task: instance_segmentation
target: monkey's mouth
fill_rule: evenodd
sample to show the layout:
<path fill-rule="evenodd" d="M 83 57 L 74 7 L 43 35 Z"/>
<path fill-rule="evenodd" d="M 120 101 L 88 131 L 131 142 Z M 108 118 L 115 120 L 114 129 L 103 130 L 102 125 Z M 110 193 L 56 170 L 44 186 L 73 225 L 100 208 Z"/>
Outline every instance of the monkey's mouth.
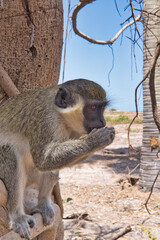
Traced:
<path fill-rule="evenodd" d="M 88 134 L 95 128 L 88 128 L 87 130 L 87 134 Z"/>

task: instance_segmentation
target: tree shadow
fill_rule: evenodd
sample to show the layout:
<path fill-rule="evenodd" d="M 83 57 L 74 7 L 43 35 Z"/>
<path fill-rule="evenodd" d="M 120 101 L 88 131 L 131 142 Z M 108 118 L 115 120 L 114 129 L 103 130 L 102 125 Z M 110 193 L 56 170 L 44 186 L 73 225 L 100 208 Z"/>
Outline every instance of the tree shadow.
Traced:
<path fill-rule="evenodd" d="M 98 152 L 93 155 L 85 160 L 82 164 L 88 163 L 89 164 L 94 164 L 97 162 L 101 162 L 106 168 L 106 169 L 110 168 L 116 173 L 122 173 L 127 174 L 135 168 L 134 174 L 139 174 L 139 168 L 138 164 L 140 163 L 140 152 L 141 151 L 137 152 L 132 151 L 129 155 L 128 148 L 118 148 L 116 149 L 106 149 Z"/>
<path fill-rule="evenodd" d="M 113 225 L 115 226 L 105 225 L 106 226 L 97 224 L 99 223 L 94 222 L 90 221 L 92 222 L 77 220 L 70 220 L 70 221 L 65 223 L 64 231 L 65 230 L 70 230 L 70 233 L 67 239 L 68 240 L 72 240 L 76 238 L 74 237 L 84 237 L 86 240 L 88 236 L 90 240 L 91 238 L 94 240 L 110 239 L 117 235 L 121 230 L 122 229 L 127 226 L 124 226 L 119 224 Z M 77 230 L 77 225 L 79 230 L 78 232 Z"/>

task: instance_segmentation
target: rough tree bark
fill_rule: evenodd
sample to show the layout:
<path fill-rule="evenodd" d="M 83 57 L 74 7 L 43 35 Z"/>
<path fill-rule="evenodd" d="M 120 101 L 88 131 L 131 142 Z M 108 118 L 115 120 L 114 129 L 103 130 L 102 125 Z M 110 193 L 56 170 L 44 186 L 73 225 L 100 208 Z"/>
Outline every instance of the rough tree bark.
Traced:
<path fill-rule="evenodd" d="M 150 99 L 149 82 L 148 80 L 143 83 L 144 92 L 143 90 L 144 102 L 144 109 L 143 113 L 144 117 L 143 130 L 143 144 L 141 154 L 140 176 L 140 180 L 139 185 L 140 189 L 144 191 L 149 191 L 157 174 L 160 167 L 160 162 L 156 155 L 157 151 L 151 152 L 150 141 L 150 136 L 155 136 L 158 140 L 158 130 L 153 118 L 151 101 Z M 157 44 L 157 41 L 160 40 L 160 23 L 157 18 L 157 17 L 153 15 L 149 15 L 144 13 L 143 17 L 144 21 L 144 75 L 147 73 L 152 55 L 153 55 Z M 160 112 L 160 69 L 159 67 L 160 63 L 160 59 L 158 59 L 155 70 L 155 84 L 157 104 Z M 144 0 L 144 10 L 148 12 L 152 12 L 153 13 L 160 9 L 160 0 Z M 158 178 L 155 185 L 154 190 L 160 190 L 160 178 Z"/>
<path fill-rule="evenodd" d="M 21 92 L 39 87 L 47 87 L 58 83 L 60 66 L 63 35 L 63 15 L 62 0 L 8 0 L 3 2 L 3 7 L 0 7 L 0 62 L 19 90 Z"/>
<path fill-rule="evenodd" d="M 62 0 L 8 0 L 6 1 L 0 0 L 0 71 L 4 69 L 17 88 L 16 92 L 21 92 L 41 87 L 48 87 L 58 83 L 60 67 L 63 38 L 63 13 Z M 0 101 L 6 94 L 0 86 Z M 3 70 L 1 73 L 4 77 Z M 11 95 L 7 92 L 8 96 Z M 14 86 L 11 90 L 14 90 Z M 46 236 L 45 232 L 44 236 Z"/>

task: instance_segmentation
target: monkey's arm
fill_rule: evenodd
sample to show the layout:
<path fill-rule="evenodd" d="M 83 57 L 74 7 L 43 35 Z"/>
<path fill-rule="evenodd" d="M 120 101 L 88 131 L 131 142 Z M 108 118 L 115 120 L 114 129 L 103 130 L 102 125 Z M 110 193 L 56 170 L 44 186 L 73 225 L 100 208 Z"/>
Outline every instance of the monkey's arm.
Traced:
<path fill-rule="evenodd" d="M 108 145 L 113 141 L 115 134 L 114 128 L 104 128 L 97 130 L 93 130 L 87 137 L 83 139 L 73 140 L 69 140 L 65 142 L 61 143 L 57 143 L 51 142 L 44 151 L 42 155 L 35 158 L 40 160 L 40 164 L 37 164 L 37 168 L 42 171 L 54 170 L 59 169 L 76 164 L 78 162 L 82 161 L 95 151 L 100 149 Z M 33 156 L 34 158 L 34 153 Z"/>

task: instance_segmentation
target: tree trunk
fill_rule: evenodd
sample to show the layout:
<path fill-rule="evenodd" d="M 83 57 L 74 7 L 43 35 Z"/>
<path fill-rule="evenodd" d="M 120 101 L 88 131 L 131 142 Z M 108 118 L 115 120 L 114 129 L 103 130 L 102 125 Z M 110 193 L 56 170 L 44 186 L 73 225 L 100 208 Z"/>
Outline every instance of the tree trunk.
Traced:
<path fill-rule="evenodd" d="M 63 36 L 63 15 L 62 0 L 8 0 L 6 1 L 0 0 L 0 62 L 2 66 L 6 71 L 17 87 L 20 92 L 40 87 L 47 87 L 58 83 L 60 67 Z"/>
<path fill-rule="evenodd" d="M 63 39 L 63 13 L 62 0 L 6 0 L 8 1 L 0 0 L 0 70 L 1 86 L 6 87 L 8 83 L 12 89 L 7 89 L 6 93 L 5 93 L 0 86 L 0 100 L 7 94 L 9 96 L 13 96 L 13 93 L 21 92 L 41 87 L 47 87 L 58 84 L 61 59 L 61 55 Z M 58 189 L 59 200 L 61 211 L 63 211 L 63 206 L 60 201 L 61 200 L 59 186 L 57 183 L 56 189 Z M 59 239 L 62 239 L 63 228 L 59 230 Z M 49 240 L 54 238 L 48 236 L 53 235 L 51 231 L 47 233 Z M 42 238 L 46 240 L 46 233 L 44 233 Z M 14 88 L 13 82 L 18 89 Z M 6 79 L 8 80 L 3 84 Z"/>
<path fill-rule="evenodd" d="M 160 167 L 160 159 L 156 157 L 157 150 L 151 152 L 150 141 L 150 136 L 155 136 L 158 140 L 158 130 L 153 118 L 151 102 L 150 97 L 149 86 L 149 82 L 147 78 L 143 85 L 143 94 L 144 108 L 143 112 L 144 116 L 143 131 L 143 142 L 141 155 L 140 178 L 139 186 L 142 191 L 150 191 L 151 187 Z M 144 23 L 144 75 L 146 74 L 149 68 L 150 61 L 153 54 L 155 50 L 157 44 L 157 40 L 160 40 L 160 23 L 154 15 L 149 15 L 145 14 L 143 15 Z M 156 96 L 158 108 L 160 111 L 160 59 L 158 59 L 155 71 L 155 82 Z M 152 12 L 153 13 L 160 9 L 160 0 L 144 0 L 144 10 L 148 12 Z M 160 176 L 156 182 L 154 190 L 160 191 Z"/>

